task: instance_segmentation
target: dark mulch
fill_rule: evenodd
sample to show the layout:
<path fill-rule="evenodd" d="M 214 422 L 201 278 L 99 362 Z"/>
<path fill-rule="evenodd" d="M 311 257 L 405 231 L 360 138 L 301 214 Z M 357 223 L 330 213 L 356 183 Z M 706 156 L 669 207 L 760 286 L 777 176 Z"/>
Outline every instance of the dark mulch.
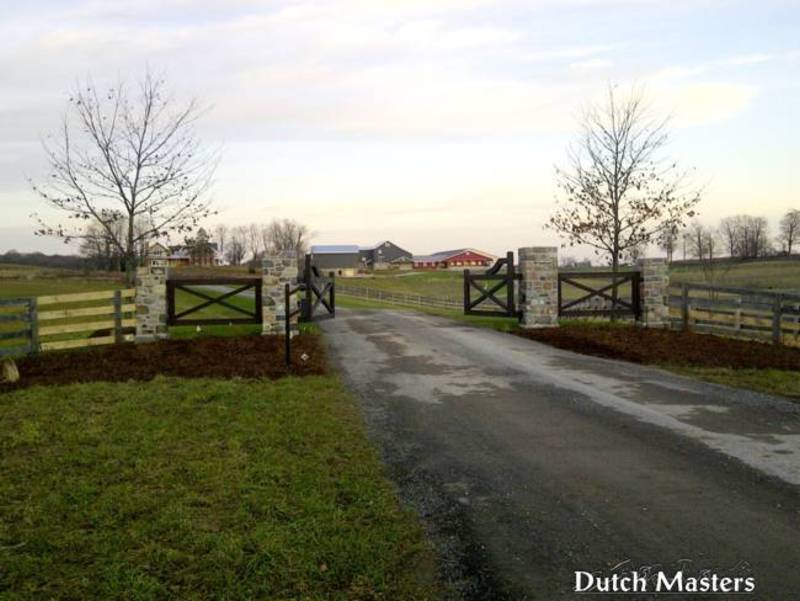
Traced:
<path fill-rule="evenodd" d="M 767 369 L 800 370 L 800 349 L 704 334 L 668 330 L 639 328 L 632 326 L 610 326 L 569 325 L 556 328 L 549 328 L 515 331 L 517 335 L 542 342 L 560 348 L 591 355 L 624 360 L 637 363 L 700 367 L 722 367 L 738 369 Z"/>
<path fill-rule="evenodd" d="M 292 339 L 292 368 L 287 372 L 284 356 L 284 338 L 279 336 L 203 337 L 138 344 L 131 343 L 83 350 L 50 352 L 17 360 L 21 380 L 15 384 L 0 384 L 0 392 L 35 385 L 48 385 L 96 381 L 148 381 L 159 375 L 195 378 L 203 377 L 226 378 L 275 379 L 289 374 L 300 376 L 327 373 L 327 363 L 323 345 L 319 335 L 302 334 Z"/>

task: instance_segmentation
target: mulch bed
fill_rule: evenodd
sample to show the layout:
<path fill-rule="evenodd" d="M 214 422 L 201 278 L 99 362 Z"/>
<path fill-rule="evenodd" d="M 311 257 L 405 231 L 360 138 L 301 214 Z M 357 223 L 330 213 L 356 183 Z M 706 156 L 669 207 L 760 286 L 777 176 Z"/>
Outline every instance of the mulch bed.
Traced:
<path fill-rule="evenodd" d="M 327 364 L 323 343 L 318 335 L 302 334 L 292 339 L 292 368 L 287 371 L 284 356 L 284 338 L 279 336 L 203 337 L 188 339 L 166 340 L 142 344 L 125 344 L 81 350 L 48 352 L 17 360 L 21 380 L 14 384 L 0 384 L 0 392 L 36 385 L 49 385 L 97 381 L 148 381 L 159 375 L 193 378 L 278 378 L 289 374 L 299 376 L 327 373 Z"/>
<path fill-rule="evenodd" d="M 636 363 L 715 368 L 800 370 L 800 349 L 704 334 L 668 330 L 639 328 L 631 326 L 570 326 L 514 331 L 517 335 L 561 348 L 585 354 L 628 361 Z"/>

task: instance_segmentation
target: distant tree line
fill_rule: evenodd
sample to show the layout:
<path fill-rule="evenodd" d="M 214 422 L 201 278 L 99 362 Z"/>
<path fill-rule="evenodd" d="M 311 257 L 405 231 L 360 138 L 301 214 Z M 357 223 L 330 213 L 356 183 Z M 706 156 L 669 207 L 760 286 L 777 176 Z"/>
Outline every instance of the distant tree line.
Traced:
<path fill-rule="evenodd" d="M 666 253 L 668 261 L 672 262 L 679 251 L 682 259 L 692 259 L 707 261 L 725 257 L 737 259 L 752 259 L 780 255 L 789 255 L 797 253 L 800 248 L 798 241 L 800 234 L 800 210 L 793 209 L 786 212 L 779 222 L 777 234 L 773 236 L 766 218 L 761 216 L 741 215 L 725 217 L 714 227 L 697 222 L 692 223 L 684 229 L 673 228 L 663 233 L 659 239 L 659 247 Z"/>
<path fill-rule="evenodd" d="M 295 250 L 300 257 L 308 251 L 310 238 L 310 232 L 307 226 L 291 219 L 274 219 L 270 223 L 262 224 L 251 224 L 247 226 L 236 226 L 232 227 L 222 223 L 217 225 L 213 229 L 213 237 L 218 246 L 220 252 L 227 262 L 232 265 L 248 264 L 253 267 L 257 265 L 265 254 L 269 254 L 287 250 Z"/>

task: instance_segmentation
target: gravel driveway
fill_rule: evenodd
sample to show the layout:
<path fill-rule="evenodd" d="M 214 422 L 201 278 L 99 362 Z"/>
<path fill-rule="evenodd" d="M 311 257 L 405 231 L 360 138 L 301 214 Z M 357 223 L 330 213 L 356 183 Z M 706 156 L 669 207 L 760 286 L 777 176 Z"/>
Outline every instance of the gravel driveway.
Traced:
<path fill-rule="evenodd" d="M 800 407 L 781 399 L 693 381 L 655 369 L 571 353 L 501 333 L 415 313 L 339 309 L 335 320 L 323 322 L 332 356 L 359 399 L 371 433 L 404 500 L 421 513 L 442 559 L 442 572 L 456 598 L 573 599 L 574 570 L 608 573 L 617 564 L 675 566 L 684 559 L 689 569 L 750 569 L 758 585 L 753 599 L 797 599 L 800 592 Z"/>

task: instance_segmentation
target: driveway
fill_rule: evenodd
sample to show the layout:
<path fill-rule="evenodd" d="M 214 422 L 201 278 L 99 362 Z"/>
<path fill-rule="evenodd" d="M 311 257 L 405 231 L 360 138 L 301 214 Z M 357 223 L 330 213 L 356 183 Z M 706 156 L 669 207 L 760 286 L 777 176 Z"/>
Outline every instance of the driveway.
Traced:
<path fill-rule="evenodd" d="M 571 599 L 576 569 L 610 575 L 613 566 L 685 566 L 687 574 L 706 567 L 723 576 L 730 570 L 755 576 L 757 599 L 797 599 L 800 590 L 800 407 L 778 398 L 697 382 L 655 369 L 575 354 L 513 336 L 416 313 L 338 309 L 336 319 L 323 323 L 332 356 L 361 403 L 365 419 L 403 499 L 422 515 L 442 559 L 442 573 L 458 598 Z"/>

